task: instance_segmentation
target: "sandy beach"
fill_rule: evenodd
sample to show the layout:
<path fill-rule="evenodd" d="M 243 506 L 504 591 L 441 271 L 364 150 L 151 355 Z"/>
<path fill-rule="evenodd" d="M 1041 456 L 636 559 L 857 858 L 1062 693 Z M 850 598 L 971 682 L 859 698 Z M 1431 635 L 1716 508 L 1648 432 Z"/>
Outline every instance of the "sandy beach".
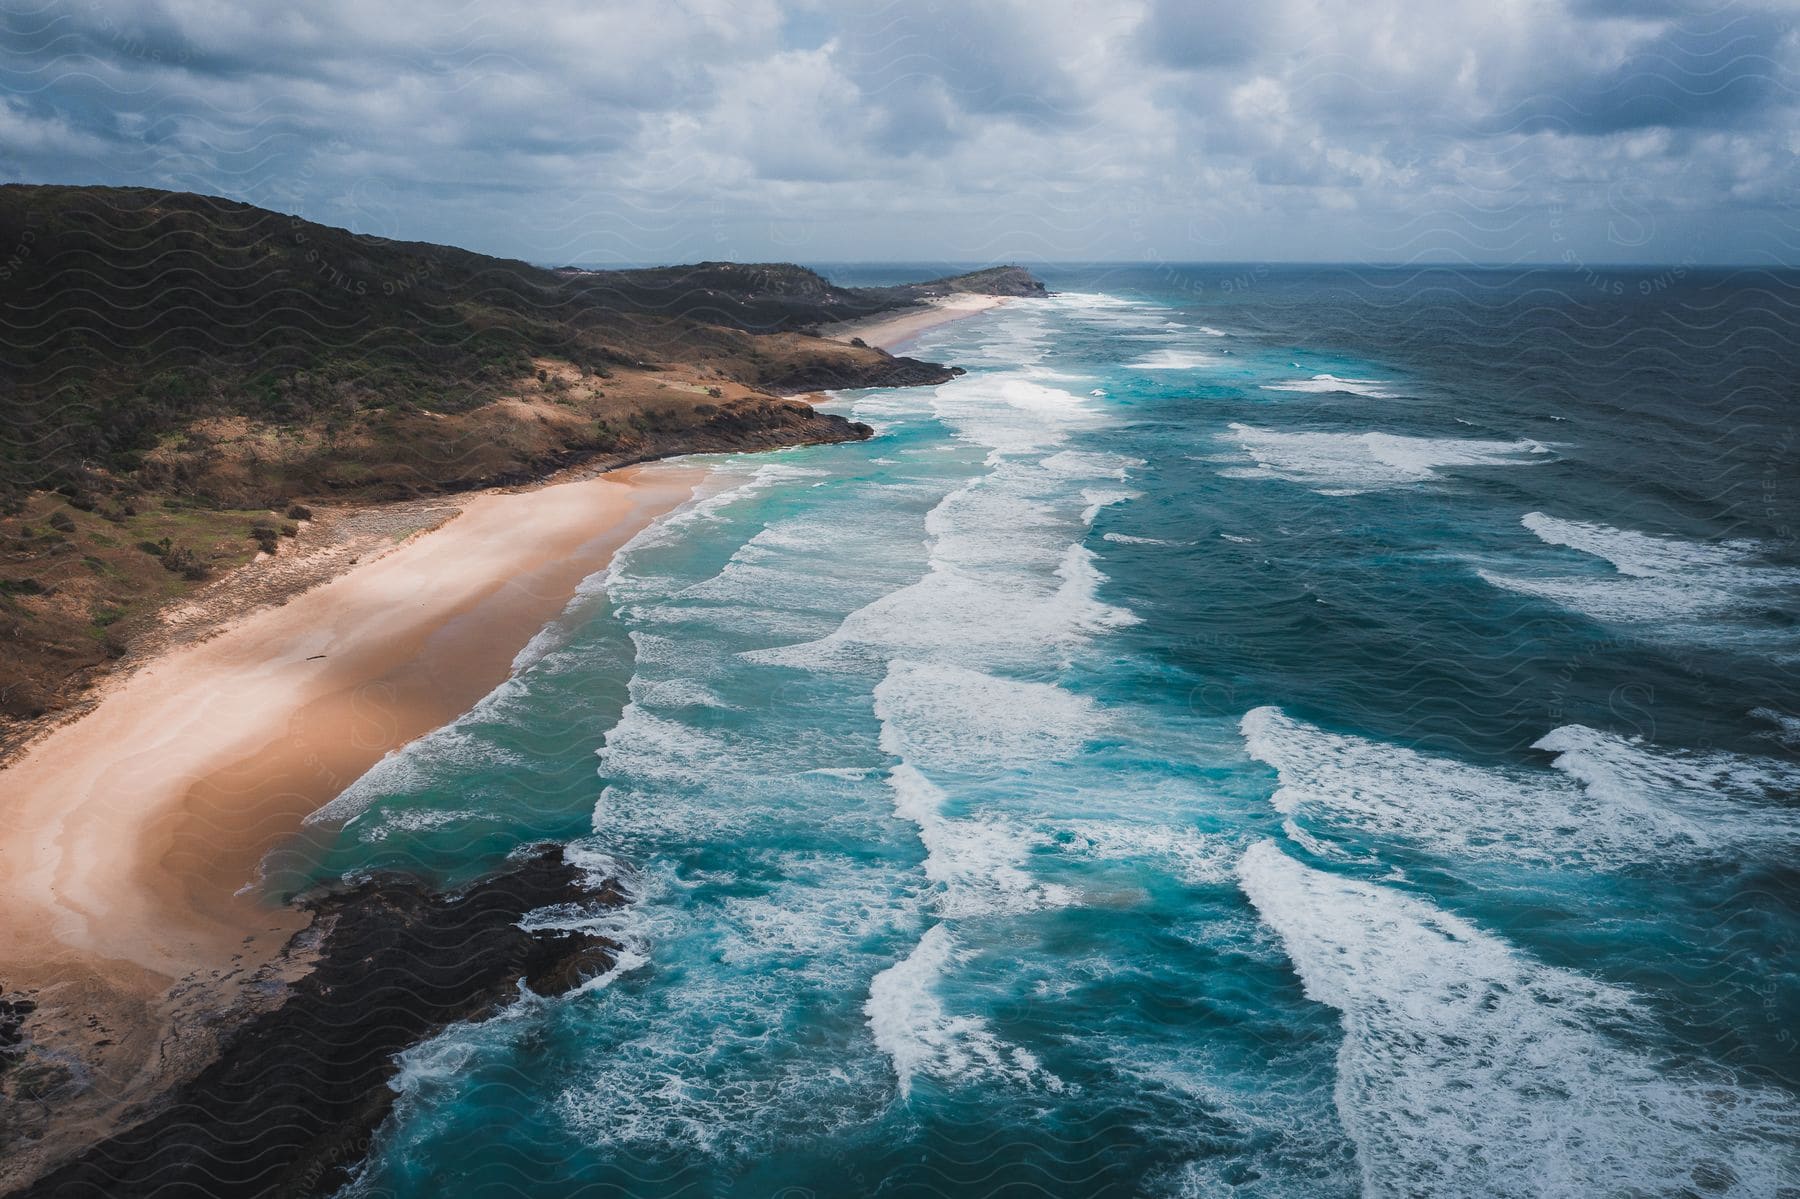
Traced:
<path fill-rule="evenodd" d="M 860 321 L 845 322 L 827 330 L 827 336 L 845 342 L 859 337 L 868 344 L 891 352 L 929 329 L 991 309 L 1005 303 L 1006 297 L 968 293 L 957 294 L 929 301 L 925 306 L 908 310 L 896 315 L 883 315 Z"/>
<path fill-rule="evenodd" d="M 29 991 L 89 1069 L 110 1080 L 120 1098 L 149 1089 L 184 1055 L 170 1051 L 183 1023 L 232 1003 L 234 984 L 254 976 L 306 922 L 301 912 L 268 903 L 253 886 L 262 857 L 386 752 L 454 718 L 506 678 L 515 655 L 631 534 L 691 496 L 702 470 L 669 462 L 524 491 L 458 497 L 456 518 L 278 607 L 260 609 L 205 642 L 173 651 L 116 684 L 91 714 L 46 736 L 0 776 L 0 902 L 8 933 L 0 942 L 0 981 L 8 991 Z M 98 1019 L 89 1039 L 54 1018 L 57 1010 Z"/>
<path fill-rule="evenodd" d="M 303 822 L 387 753 L 460 716 L 509 675 L 515 656 L 619 546 L 656 517 L 689 499 L 706 475 L 701 467 L 668 461 L 525 490 L 484 492 L 442 500 L 455 517 L 411 535 L 293 598 L 238 615 L 207 640 L 178 645 L 108 683 L 92 712 L 43 736 L 0 774 L 0 990 L 35 1001 L 34 1039 L 89 1080 L 79 1099 L 65 1102 L 27 1149 L 0 1167 L 0 1187 L 115 1129 L 213 1057 L 220 1035 L 285 992 L 281 985 L 307 970 L 307 913 L 279 902 L 258 885 L 259 867 L 273 848 L 296 844 Z M 1003 302 L 994 296 L 958 295 L 918 310 L 833 331 L 885 348 Z M 252 595 L 255 577 L 232 578 L 233 592 Z"/>

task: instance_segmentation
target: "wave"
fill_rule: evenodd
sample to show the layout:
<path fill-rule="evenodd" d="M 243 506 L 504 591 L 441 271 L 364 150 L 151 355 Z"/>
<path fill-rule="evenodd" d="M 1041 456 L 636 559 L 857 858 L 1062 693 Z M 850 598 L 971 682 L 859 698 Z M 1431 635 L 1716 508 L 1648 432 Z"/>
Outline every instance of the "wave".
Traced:
<path fill-rule="evenodd" d="M 1170 546 L 1189 544 L 1165 539 L 1152 538 L 1113 532 L 1109 532 L 1102 535 L 1103 540 L 1120 544 Z"/>
<path fill-rule="evenodd" d="M 1751 541 L 1704 543 L 1625 530 L 1601 524 L 1566 520 L 1532 511 L 1520 522 L 1544 543 L 1570 549 L 1609 563 L 1616 573 L 1605 575 L 1524 576 L 1483 569 L 1476 573 L 1495 587 L 1545 599 L 1602 621 L 1626 623 L 1667 621 L 1686 622 L 1734 610 L 1790 607 L 1800 570 L 1760 563 L 1761 544 Z M 1718 636 L 1720 629 L 1681 629 L 1682 634 Z"/>
<path fill-rule="evenodd" d="M 1396 394 L 1380 381 L 1340 378 L 1328 373 L 1315 375 L 1308 379 L 1296 379 L 1261 385 L 1262 390 L 1316 394 L 1340 392 L 1359 395 L 1370 398 L 1393 398 Z"/>
<path fill-rule="evenodd" d="M 1318 823 L 1461 856 L 1617 870 L 1663 860 L 1787 853 L 1800 846 L 1800 813 L 1780 804 L 1800 786 L 1800 771 L 1779 762 L 1723 754 L 1653 749 L 1637 741 L 1573 724 L 1555 729 L 1534 746 L 1557 755 L 1548 771 L 1475 766 L 1356 736 L 1328 732 L 1266 706 L 1247 713 L 1240 725 L 1249 754 L 1277 769 L 1279 784 L 1270 802 L 1299 826 Z"/>
<path fill-rule="evenodd" d="M 1076 478 L 1112 478 L 1121 481 L 1126 479 L 1130 470 L 1145 466 L 1145 459 L 1115 453 L 1065 450 L 1044 457 L 1039 463 L 1039 467 L 1054 474 Z"/>
<path fill-rule="evenodd" d="M 1792 1100 L 1721 1078 L 1688 1077 L 1641 1046 L 1653 1034 L 1631 994 L 1579 974 L 1537 962 L 1500 939 L 1412 895 L 1304 866 L 1265 840 L 1248 849 L 1239 864 L 1239 883 L 1264 921 L 1276 931 L 1310 998 L 1337 1009 L 1344 1027 L 1335 1097 L 1342 1123 L 1357 1147 L 1366 1193 L 1532 1199 L 1610 1194 L 1769 1196 L 1791 1178 L 1791 1147 L 1800 1129 Z"/>
<path fill-rule="evenodd" d="M 353 821 L 389 797 L 422 790 L 443 777 L 465 777 L 472 773 L 521 764 L 518 754 L 496 742 L 481 726 L 503 720 L 506 707 L 524 693 L 524 685 L 518 677 L 509 678 L 487 694 L 469 712 L 389 752 L 324 805 L 305 816 L 303 825 Z"/>
<path fill-rule="evenodd" d="M 1621 574 L 1650 579 L 1689 570 L 1726 568 L 1741 564 L 1759 549 L 1755 542 L 1737 541 L 1711 545 L 1617 529 L 1602 524 L 1559 519 L 1534 511 L 1521 518 L 1521 524 L 1547 544 L 1569 547 L 1610 562 Z"/>
<path fill-rule="evenodd" d="M 1071 517 L 1058 510 L 1111 498 L 1071 492 L 1067 476 L 1049 473 L 1032 464 L 1008 463 L 946 496 L 926 517 L 926 530 L 932 539 L 928 572 L 923 578 L 850 612 L 833 632 L 811 641 L 743 653 L 748 662 L 813 670 L 850 671 L 882 668 L 890 659 L 947 660 L 985 666 L 1041 665 L 1048 651 L 1063 651 L 1100 632 L 1137 623 L 1133 613 L 1100 600 L 1099 590 L 1106 580 L 1093 554 L 1078 542 L 1064 542 Z"/>
<path fill-rule="evenodd" d="M 634 902 L 608 926 L 580 923 L 623 943 L 637 971 L 560 1007 L 580 1033 L 583 1051 L 566 1060 L 554 1108 L 582 1143 L 664 1160 L 670 1154 L 754 1154 L 876 1118 L 893 1094 L 885 1061 L 868 1053 L 863 1024 L 855 1019 L 857 996 L 893 961 L 885 946 L 919 927 L 916 905 L 896 890 L 891 873 L 846 855 L 813 852 L 779 854 L 756 865 L 780 879 L 772 885 L 761 875 L 753 894 L 731 894 L 732 876 L 703 881 L 664 862 L 628 880 Z M 591 914 L 578 910 L 535 917 L 583 922 Z M 773 1029 L 802 1029 L 805 1037 L 771 1036 Z"/>
<path fill-rule="evenodd" d="M 1103 577 L 1091 564 L 1091 552 L 1074 545 L 1065 560 L 1064 578 L 1054 590 L 997 582 L 957 570 L 935 570 L 920 581 L 849 614 L 836 631 L 814 641 L 742 653 L 752 663 L 825 671 L 857 671 L 879 669 L 895 658 L 968 661 L 985 666 L 1029 666 L 1043 662 L 1047 651 L 1066 650 L 1097 631 L 1125 626 L 1138 619 L 1128 611 L 1101 602 L 1094 593 Z"/>
<path fill-rule="evenodd" d="M 396 834 L 413 834 L 432 831 L 455 824 L 472 823 L 490 823 L 499 819 L 494 813 L 472 810 L 407 809 L 383 812 L 379 821 L 359 830 L 359 840 L 365 843 L 381 842 Z"/>
<path fill-rule="evenodd" d="M 1800 745 L 1800 718 L 1771 708 L 1761 707 L 1752 710 L 1749 715 L 1774 727 L 1766 736 L 1790 745 Z"/>
<path fill-rule="evenodd" d="M 734 506 L 776 487 L 799 480 L 825 478 L 827 472 L 780 462 L 758 464 L 746 477 L 741 474 L 742 464 L 719 464 L 695 487 L 693 499 L 656 519 L 635 534 L 615 551 L 607 567 L 583 582 L 576 594 L 586 598 L 604 592 L 620 604 L 660 596 L 667 590 L 667 581 L 641 570 L 638 561 L 643 552 L 678 542 L 697 526 L 723 521 Z"/>
<path fill-rule="evenodd" d="M 719 762 L 734 759 L 733 746 L 723 738 L 674 719 L 656 715 L 635 700 L 625 705 L 617 723 L 606 734 L 604 745 L 596 752 L 603 775 L 626 777 L 638 782 L 652 780 L 661 783 L 701 787 L 716 775 Z"/>
<path fill-rule="evenodd" d="M 1278 479 L 1306 486 L 1322 495 L 1345 496 L 1436 481 L 1445 468 L 1513 466 L 1542 461 L 1548 450 L 1531 440 L 1502 441 L 1404 436 L 1382 433 L 1317 432 L 1282 432 L 1233 423 L 1219 439 L 1234 442 L 1256 465 L 1220 470 L 1223 477 L 1253 479 Z"/>
<path fill-rule="evenodd" d="M 954 665 L 895 660 L 874 692 L 875 713 L 882 722 L 881 747 L 895 757 L 928 769 L 985 772 L 1026 767 L 1038 762 L 1071 756 L 1105 727 L 1104 715 L 1092 701 L 1051 684 L 1007 679 Z"/>
<path fill-rule="evenodd" d="M 1103 509 L 1138 498 L 1140 493 L 1125 490 L 1100 488 L 1083 490 L 1082 497 L 1087 503 L 1081 514 L 1081 522 L 1090 526 Z"/>
<path fill-rule="evenodd" d="M 1220 365 L 1221 360 L 1218 356 L 1201 352 L 1166 349 L 1152 352 L 1143 359 L 1127 364 L 1129 369 L 1156 371 L 1184 371 L 1204 369 Z"/>
<path fill-rule="evenodd" d="M 1193 829 L 1143 823 L 1117 818 L 1058 822 L 1051 839 L 1057 850 L 1070 856 L 1108 861 L 1151 861 L 1163 866 L 1173 877 L 1193 886 L 1217 885 L 1233 878 L 1239 843 L 1224 835 L 1203 833 Z"/>
<path fill-rule="evenodd" d="M 935 415 L 962 439 L 987 447 L 997 456 L 1049 452 L 1064 443 L 1072 432 L 1096 426 L 1102 419 L 1086 400 L 1068 391 L 1043 384 L 1018 374 L 995 373 L 965 376 L 936 388 L 931 396 Z"/>
<path fill-rule="evenodd" d="M 1028 850 L 1047 839 L 1004 821 L 975 818 L 948 818 L 942 812 L 947 795 L 913 766 L 904 762 L 891 770 L 888 781 L 897 815 L 915 824 L 926 853 L 924 872 L 933 889 L 934 908 L 945 918 L 1015 914 L 1074 904 L 1078 894 L 1066 886 L 1039 882 L 1022 867 Z"/>
<path fill-rule="evenodd" d="M 1039 1082 L 1053 1089 L 1061 1089 L 1061 1083 L 1045 1072 L 1032 1054 L 1001 1042 L 981 1017 L 950 1014 L 936 993 L 946 971 L 960 956 L 954 939 L 942 924 L 928 929 L 910 955 L 873 979 L 864 1012 L 875 1041 L 892 1064 L 903 1100 L 910 1096 L 915 1079 L 922 1074 L 948 1081 L 994 1076 L 1023 1084 Z"/>

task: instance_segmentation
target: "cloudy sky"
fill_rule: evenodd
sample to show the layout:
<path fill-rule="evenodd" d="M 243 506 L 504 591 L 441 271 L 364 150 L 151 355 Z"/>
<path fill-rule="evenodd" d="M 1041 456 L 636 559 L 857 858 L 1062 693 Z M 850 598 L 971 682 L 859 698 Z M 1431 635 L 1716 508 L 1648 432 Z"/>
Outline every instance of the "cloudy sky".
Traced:
<path fill-rule="evenodd" d="M 546 263 L 665 262 L 700 258 L 979 261 L 999 260 L 1704 261 L 1800 262 L 1800 0 L 703 0 L 615 3 L 599 0 L 292 0 L 22 0 L 0 12 L 0 177 L 9 181 L 137 184 L 222 194 L 373 234 L 442 241 Z"/>

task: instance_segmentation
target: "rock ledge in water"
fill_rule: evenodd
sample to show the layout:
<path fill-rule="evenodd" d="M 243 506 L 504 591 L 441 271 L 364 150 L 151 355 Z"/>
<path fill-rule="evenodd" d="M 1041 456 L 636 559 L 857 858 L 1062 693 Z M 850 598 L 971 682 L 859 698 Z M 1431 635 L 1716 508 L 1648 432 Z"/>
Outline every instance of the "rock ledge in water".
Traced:
<path fill-rule="evenodd" d="M 521 982 L 543 994 L 559 994 L 612 967 L 617 945 L 595 934 L 518 928 L 525 913 L 554 904 L 618 906 L 625 897 L 611 882 L 592 890 L 558 847 L 536 849 L 516 866 L 449 895 L 436 894 L 415 881 L 389 876 L 312 899 L 316 963 L 279 1008 L 258 1016 L 229 1036 L 217 1061 L 171 1094 L 166 1105 L 147 1120 L 92 1147 L 18 1194 L 72 1199 L 160 1194 L 301 1196 L 335 1190 L 368 1148 L 370 1136 L 394 1103 L 395 1055 L 452 1023 L 485 1017 L 518 996 Z"/>

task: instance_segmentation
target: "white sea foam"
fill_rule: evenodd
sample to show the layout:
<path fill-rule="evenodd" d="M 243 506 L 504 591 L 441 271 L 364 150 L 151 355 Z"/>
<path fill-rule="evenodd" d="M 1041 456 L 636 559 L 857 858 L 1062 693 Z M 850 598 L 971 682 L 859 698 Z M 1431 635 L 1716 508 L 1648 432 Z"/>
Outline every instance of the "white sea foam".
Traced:
<path fill-rule="evenodd" d="M 1553 768 L 1578 781 L 1587 797 L 1619 814 L 1656 805 L 1667 827 L 1675 828 L 1695 846 L 1715 852 L 1785 854 L 1800 846 L 1800 809 L 1791 804 L 1800 791 L 1800 769 L 1782 760 L 1721 752 L 1653 748 L 1636 739 L 1605 733 L 1577 724 L 1557 728 L 1534 743 L 1534 748 L 1554 753 Z"/>
<path fill-rule="evenodd" d="M 1081 514 L 1082 523 L 1091 525 L 1103 509 L 1138 498 L 1140 493 L 1118 489 L 1091 488 L 1083 490 L 1082 497 L 1087 503 Z"/>
<path fill-rule="evenodd" d="M 465 715 L 389 752 L 326 804 L 305 817 L 303 824 L 351 821 L 390 796 L 420 789 L 446 774 L 464 774 L 517 763 L 519 757 L 474 727 L 502 716 L 506 706 L 523 692 L 521 682 L 510 677 L 482 699 Z"/>
<path fill-rule="evenodd" d="M 1131 470 L 1146 465 L 1143 459 L 1114 453 L 1064 450 L 1044 457 L 1038 465 L 1043 469 L 1059 476 L 1078 478 L 1111 478 L 1123 481 Z"/>
<path fill-rule="evenodd" d="M 1773 726 L 1770 736 L 1788 745 L 1800 745 L 1800 717 L 1784 713 L 1771 708 L 1763 707 L 1751 710 L 1750 715 Z"/>
<path fill-rule="evenodd" d="M 668 599 L 735 605 L 765 628 L 772 612 L 804 613 L 841 611 L 846 604 L 853 606 L 867 599 L 868 584 L 853 571 L 820 572 L 795 569 L 795 557 L 838 560 L 848 558 L 855 542 L 866 535 L 862 527 L 809 517 L 776 522 L 760 530 L 738 549 L 716 575 L 674 591 Z"/>
<path fill-rule="evenodd" d="M 658 708 L 704 707 L 715 708 L 729 708 L 734 706 L 700 681 L 686 678 L 650 680 L 635 675 L 628 686 L 632 702 Z"/>
<path fill-rule="evenodd" d="M 657 964 L 686 963 L 678 984 L 648 978 L 635 987 L 591 987 L 579 1002 L 590 1008 L 606 1045 L 572 1063 L 554 1106 L 584 1143 L 647 1152 L 749 1153 L 872 1118 L 892 1095 L 885 1060 L 863 1051 L 861 1026 L 821 1028 L 801 1044 L 771 1033 L 788 1021 L 802 1022 L 820 995 L 855 994 L 893 959 L 865 945 L 917 927 L 916 905 L 894 887 L 891 875 L 846 855 L 789 853 L 758 864 L 784 879 L 757 895 L 713 896 L 718 902 L 696 903 L 699 894 L 733 881 L 729 876 L 655 866 L 647 876 L 630 880 L 635 898 L 624 919 L 603 932 L 626 945 L 625 954 Z"/>
<path fill-rule="evenodd" d="M 496 819 L 495 814 L 465 809 L 451 810 L 413 809 L 383 812 L 380 821 L 359 830 L 359 839 L 365 843 L 378 843 L 397 833 L 405 834 L 431 831 L 456 824 L 490 822 Z"/>
<path fill-rule="evenodd" d="M 903 763 L 892 769 L 888 779 L 897 815 L 917 825 L 921 842 L 926 850 L 925 875 L 936 889 L 932 899 L 937 913 L 946 918 L 1014 914 L 1073 904 L 1078 896 L 1068 887 L 1038 881 L 1022 867 L 1031 846 L 1045 842 L 1044 836 L 999 820 L 945 817 L 943 810 L 947 795 L 912 765 Z"/>
<path fill-rule="evenodd" d="M 627 703 L 614 727 L 606 735 L 604 746 L 597 752 L 604 775 L 700 786 L 716 774 L 719 762 L 733 760 L 732 748 L 724 739 L 679 721 L 656 715 L 637 702 Z"/>
<path fill-rule="evenodd" d="M 1231 880 L 1239 853 L 1238 846 L 1231 838 L 1189 829 L 1112 818 L 1101 820 L 1058 821 L 1059 834 L 1053 841 L 1062 853 L 1108 861 L 1149 861 L 1161 865 L 1190 885 L 1216 885 Z"/>
<path fill-rule="evenodd" d="M 885 870 L 865 868 L 846 856 L 818 852 L 787 852 L 776 855 L 774 865 L 783 880 L 758 894 L 727 896 L 719 904 L 720 922 L 728 932 L 719 950 L 721 961 L 748 970 L 776 968 L 846 990 L 867 985 L 866 963 L 846 949 L 882 937 L 897 936 L 917 927 L 918 905 Z"/>
<path fill-rule="evenodd" d="M 1128 611 L 1101 602 L 1095 593 L 1104 576 L 1092 565 L 1091 552 L 1074 545 L 1065 556 L 1055 590 L 951 569 L 934 570 L 918 583 L 899 590 L 850 614 L 836 631 L 819 640 L 742 654 L 748 661 L 816 670 L 849 671 L 876 669 L 892 658 L 961 660 L 986 665 L 1028 665 L 1044 661 L 1047 651 L 1066 650 L 1096 632 L 1133 623 L 1137 618 Z"/>
<path fill-rule="evenodd" d="M 1692 627 L 1690 623 L 1733 610 L 1790 604 L 1794 586 L 1800 585 L 1800 571 L 1758 562 L 1762 547 L 1752 540 L 1704 543 L 1619 529 L 1597 523 L 1568 521 L 1533 511 L 1520 522 L 1546 544 L 1569 548 L 1609 563 L 1617 573 L 1606 575 L 1525 576 L 1485 569 L 1476 572 L 1491 585 L 1548 600 L 1606 622 L 1681 622 L 1678 635 L 1714 637 L 1731 635 L 1715 626 Z"/>
<path fill-rule="evenodd" d="M 1021 454 L 1050 451 L 1060 445 L 1072 431 L 1097 424 L 1099 419 L 1083 398 L 1066 391 L 1045 385 L 1018 374 L 983 374 L 966 376 L 937 387 L 932 396 L 937 416 L 965 439 L 990 448 L 997 454 Z"/>
<path fill-rule="evenodd" d="M 1383 433 L 1316 432 L 1280 432 L 1234 423 L 1220 439 L 1234 443 L 1256 463 L 1250 467 L 1229 467 L 1219 472 L 1227 478 L 1281 479 L 1305 486 L 1325 495 L 1337 497 L 1434 481 L 1444 468 L 1522 465 L 1543 460 L 1544 447 L 1530 440 L 1502 441 L 1401 436 Z"/>
<path fill-rule="evenodd" d="M 1395 394 L 1386 384 L 1373 380 L 1341 378 L 1328 373 L 1315 375 L 1308 379 L 1297 379 L 1262 385 L 1262 390 L 1303 393 L 1325 393 L 1340 392 L 1360 395 L 1371 398 L 1392 398 Z"/>
<path fill-rule="evenodd" d="M 1756 542 L 1734 541 L 1717 544 L 1695 543 L 1668 536 L 1653 536 L 1594 523 L 1563 520 L 1536 511 L 1521 517 L 1521 524 L 1547 544 L 1563 546 L 1609 561 L 1621 574 L 1649 579 L 1692 570 L 1714 570 L 1739 566 L 1759 551 Z"/>
<path fill-rule="evenodd" d="M 1023 1049 L 1003 1044 L 980 1016 L 952 1015 L 936 993 L 946 972 L 959 958 L 958 946 L 944 925 L 929 928 L 910 955 L 873 979 L 864 1011 L 875 1042 L 892 1063 L 902 1098 L 909 1098 L 915 1079 L 923 1075 L 951 1082 L 990 1076 L 1060 1090 L 1060 1083 L 1043 1071 L 1036 1059 Z"/>
<path fill-rule="evenodd" d="M 1109 532 L 1102 535 L 1102 540 L 1123 544 L 1149 545 L 1166 546 L 1185 544 L 1180 542 L 1163 539 L 1143 537 L 1114 532 Z"/>
<path fill-rule="evenodd" d="M 1102 631 L 1135 623 L 1135 615 L 1098 598 L 1104 579 L 1090 550 L 1067 541 L 1069 517 L 1061 509 L 1078 499 L 1091 506 L 1105 497 L 1072 494 L 1066 475 L 1054 474 L 1033 463 L 1003 462 L 992 467 L 990 473 L 947 495 L 926 517 L 925 527 L 932 540 L 929 572 L 916 583 L 898 589 L 848 614 L 835 631 L 818 640 L 745 653 L 746 660 L 762 664 L 840 671 L 878 668 L 891 658 L 942 659 L 981 665 L 1023 665 L 1042 662 L 1047 650 L 1066 652 L 1075 644 Z M 1103 463 L 1073 457 L 1063 462 L 1064 471 L 1083 464 L 1099 470 Z"/>
<path fill-rule="evenodd" d="M 1691 753 L 1654 749 L 1640 742 L 1572 724 L 1547 734 L 1535 747 L 1557 754 L 1550 771 L 1476 766 L 1363 738 L 1324 731 L 1269 706 L 1248 712 L 1240 724 L 1250 754 L 1276 768 L 1280 782 L 1271 802 L 1301 828 L 1316 822 L 1464 856 L 1504 858 L 1546 865 L 1579 864 L 1598 869 L 1622 869 L 1663 859 L 1787 852 L 1800 845 L 1800 812 L 1781 803 L 1800 786 L 1800 771 L 1778 762 L 1718 753 Z"/>
<path fill-rule="evenodd" d="M 1194 351 L 1165 349 L 1152 352 L 1144 358 L 1127 365 L 1132 369 L 1155 371 L 1186 371 L 1203 369 L 1219 365 L 1220 359 L 1215 355 Z"/>
<path fill-rule="evenodd" d="M 760 463 L 747 478 L 736 472 L 742 467 L 716 467 L 696 488 L 692 499 L 642 528 L 614 553 L 606 569 L 585 581 L 578 594 L 590 594 L 603 590 L 621 602 L 639 598 L 645 593 L 658 594 L 654 577 L 645 575 L 635 567 L 638 559 L 645 551 L 677 541 L 697 525 L 720 521 L 733 506 L 772 488 L 801 479 L 823 479 L 828 473 L 783 462 Z"/>
<path fill-rule="evenodd" d="M 1576 973 L 1542 964 L 1468 922 L 1403 892 L 1308 868 L 1263 841 L 1244 853 L 1239 883 L 1264 920 L 1277 932 L 1310 997 L 1339 1011 L 1344 1029 L 1335 1095 L 1341 1121 L 1357 1147 L 1366 1195 L 1425 1195 L 1490 1199 L 1580 1199 L 1601 1194 L 1770 1196 L 1792 1177 L 1792 1146 L 1800 1128 L 1792 1101 L 1721 1078 L 1690 1077 L 1637 1046 L 1651 1033 L 1631 994 Z"/>
<path fill-rule="evenodd" d="M 1071 756 L 1104 728 L 1104 715 L 1092 701 L 1051 684 L 1008 679 L 954 665 L 895 660 L 874 692 L 875 713 L 882 722 L 881 741 L 883 750 L 920 768 L 978 772 L 1011 769 Z"/>

